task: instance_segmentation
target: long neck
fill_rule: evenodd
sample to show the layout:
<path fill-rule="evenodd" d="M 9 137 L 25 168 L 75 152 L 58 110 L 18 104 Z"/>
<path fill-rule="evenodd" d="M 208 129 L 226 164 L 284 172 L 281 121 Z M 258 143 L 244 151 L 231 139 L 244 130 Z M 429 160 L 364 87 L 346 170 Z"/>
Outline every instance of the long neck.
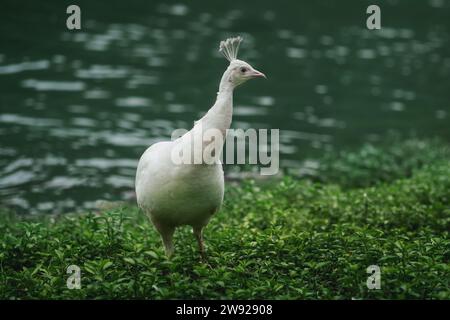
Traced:
<path fill-rule="evenodd" d="M 234 85 L 232 84 L 230 76 L 231 76 L 231 71 L 232 71 L 230 67 L 228 67 L 223 74 L 223 75 L 220 82 L 218 95 L 219 94 L 220 96 L 220 93 L 230 92 L 232 93 L 234 89 Z"/>
<path fill-rule="evenodd" d="M 200 150 L 200 157 L 203 153 L 203 152 L 211 143 L 210 139 L 206 137 L 209 129 L 216 129 L 209 132 L 215 135 L 217 131 L 214 130 L 219 130 L 221 134 L 221 143 L 217 142 L 218 140 L 214 143 L 215 148 L 214 157 L 217 161 L 220 158 L 226 137 L 226 132 L 230 127 L 232 119 L 233 105 L 233 91 L 234 87 L 229 80 L 230 76 L 230 71 L 228 68 L 222 76 L 216 101 L 203 118 L 196 122 L 192 130 L 185 134 L 180 141 L 184 142 L 191 146 L 191 137 L 195 141 L 201 141 L 201 148 L 197 149 L 194 144 L 194 152 Z"/>
<path fill-rule="evenodd" d="M 207 129 L 212 128 L 217 129 L 221 131 L 224 138 L 225 139 L 226 130 L 230 128 L 231 123 L 232 119 L 233 107 L 233 91 L 234 87 L 230 79 L 230 69 L 227 69 L 224 73 L 221 80 L 219 87 L 219 91 L 217 94 L 217 98 L 214 104 L 207 113 L 202 119 L 202 123 L 203 129 Z"/>

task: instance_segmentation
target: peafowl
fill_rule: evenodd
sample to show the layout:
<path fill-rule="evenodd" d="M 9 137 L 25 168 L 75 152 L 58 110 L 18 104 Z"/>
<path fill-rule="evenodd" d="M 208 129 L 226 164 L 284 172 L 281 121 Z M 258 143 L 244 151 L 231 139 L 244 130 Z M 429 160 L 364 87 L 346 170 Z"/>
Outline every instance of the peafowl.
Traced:
<path fill-rule="evenodd" d="M 238 36 L 220 42 L 219 50 L 229 62 L 229 66 L 225 71 L 221 79 L 215 103 L 203 117 L 195 123 L 192 129 L 176 140 L 159 142 L 152 145 L 144 152 L 139 161 L 136 175 L 135 186 L 138 205 L 149 218 L 161 236 L 167 257 L 171 257 L 174 251 L 173 238 L 175 228 L 182 225 L 190 225 L 197 240 L 201 257 L 205 259 L 205 250 L 202 232 L 212 216 L 218 211 L 222 203 L 224 195 L 224 175 L 220 156 L 227 130 L 231 126 L 233 107 L 233 89 L 250 79 L 261 77 L 266 78 L 264 74 L 256 70 L 249 63 L 237 59 L 237 54 L 242 38 Z M 205 138 L 205 133 L 209 130 L 217 133 L 212 155 L 213 161 L 200 161 L 189 153 L 201 155 L 210 145 L 213 139 Z M 187 154 L 188 161 L 179 161 L 178 156 Z M 202 136 L 201 143 L 192 143 L 198 135 Z"/>

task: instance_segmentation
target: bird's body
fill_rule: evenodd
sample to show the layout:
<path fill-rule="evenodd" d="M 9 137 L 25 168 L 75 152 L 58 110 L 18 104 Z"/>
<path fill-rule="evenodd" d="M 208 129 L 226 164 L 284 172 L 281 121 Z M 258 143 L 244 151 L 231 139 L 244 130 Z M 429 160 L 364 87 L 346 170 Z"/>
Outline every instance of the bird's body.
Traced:
<path fill-rule="evenodd" d="M 151 146 L 142 156 L 138 166 L 136 184 L 137 200 L 141 208 L 155 221 L 172 226 L 189 225 L 196 227 L 202 227 L 207 224 L 211 216 L 219 209 L 223 199 L 224 187 L 224 176 L 221 164 L 209 165 L 202 164 L 192 165 L 176 165 L 171 162 L 170 156 L 176 141 L 171 142 L 160 142 Z"/>
<path fill-rule="evenodd" d="M 200 253 L 204 254 L 202 231 L 214 213 L 218 211 L 222 203 L 224 194 L 224 173 L 219 159 L 226 133 L 231 124 L 233 105 L 233 89 L 248 78 L 263 75 L 245 62 L 236 59 L 237 48 L 221 80 L 216 101 L 204 117 L 197 121 L 192 129 L 176 140 L 156 143 L 146 150 L 139 161 L 136 177 L 136 192 L 138 205 L 148 215 L 158 231 L 161 235 L 167 255 L 171 255 L 173 251 L 172 239 L 175 228 L 182 225 L 188 225 L 192 226 L 200 248 Z M 211 139 L 205 139 L 204 133 L 213 131 L 218 137 L 212 157 L 213 161 L 205 162 L 202 156 L 207 149 L 211 147 Z M 178 161 L 177 155 L 181 149 L 188 154 L 187 161 Z M 246 78 L 236 76 L 236 72 L 240 74 L 243 68 L 253 72 Z M 240 42 L 242 38 L 229 39 L 228 50 Z M 201 155 L 201 162 L 195 161 L 195 154 Z"/>

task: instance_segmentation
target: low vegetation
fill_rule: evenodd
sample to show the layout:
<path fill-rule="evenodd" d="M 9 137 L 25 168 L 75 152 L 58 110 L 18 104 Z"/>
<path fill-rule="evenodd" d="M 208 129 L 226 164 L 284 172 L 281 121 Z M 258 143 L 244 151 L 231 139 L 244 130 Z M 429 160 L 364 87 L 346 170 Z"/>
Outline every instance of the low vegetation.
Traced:
<path fill-rule="evenodd" d="M 339 154 L 323 160 L 316 179 L 284 178 L 280 181 L 261 185 L 250 180 L 228 187 L 223 208 L 212 220 L 205 232 L 209 263 L 200 262 L 195 241 L 189 228 L 182 228 L 175 236 L 175 256 L 169 260 L 164 256 L 159 237 L 147 220 L 133 205 L 97 212 L 83 214 L 24 218 L 3 212 L 0 217 L 0 298 L 7 299 L 137 299 L 193 298 L 258 299 L 414 299 L 419 298 L 450 299 L 450 191 L 450 159 L 447 147 L 438 141 L 411 140 L 386 148 L 368 145 L 356 152 Z M 381 290 L 371 290 L 366 286 L 367 268 L 370 264 L 381 267 Z M 81 270 L 81 289 L 67 289 L 68 265 L 78 265 Z"/>

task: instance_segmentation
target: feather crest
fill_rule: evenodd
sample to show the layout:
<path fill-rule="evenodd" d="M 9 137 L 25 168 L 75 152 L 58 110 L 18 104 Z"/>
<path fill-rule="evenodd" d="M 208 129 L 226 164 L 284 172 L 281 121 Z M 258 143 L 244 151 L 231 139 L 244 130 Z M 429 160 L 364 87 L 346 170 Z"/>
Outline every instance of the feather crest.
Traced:
<path fill-rule="evenodd" d="M 219 50 L 224 56 L 230 62 L 236 59 L 237 59 L 238 49 L 239 51 L 239 46 L 243 39 L 241 36 L 236 36 L 238 37 L 229 38 L 225 40 L 220 42 Z"/>

